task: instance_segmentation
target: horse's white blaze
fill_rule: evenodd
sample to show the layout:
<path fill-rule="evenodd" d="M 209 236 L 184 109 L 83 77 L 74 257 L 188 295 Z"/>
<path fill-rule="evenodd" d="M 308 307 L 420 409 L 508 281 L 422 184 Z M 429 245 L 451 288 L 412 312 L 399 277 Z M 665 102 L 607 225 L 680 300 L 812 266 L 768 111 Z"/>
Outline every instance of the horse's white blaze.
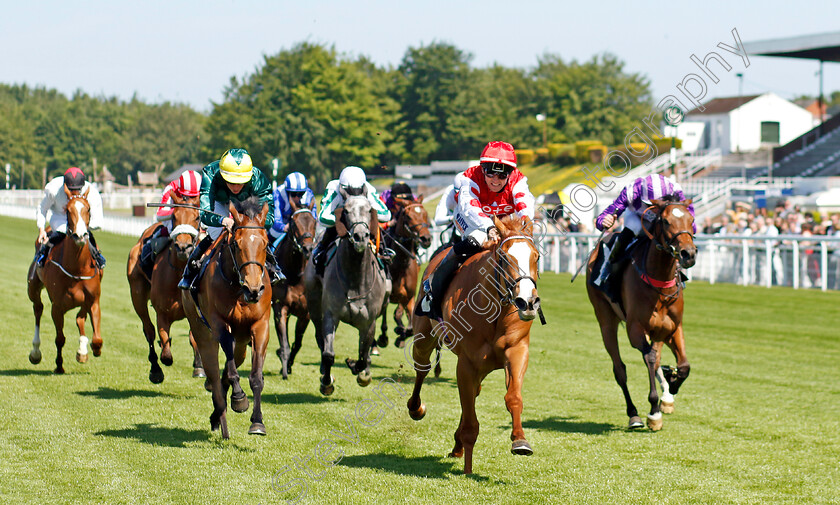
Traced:
<path fill-rule="evenodd" d="M 88 231 L 85 224 L 83 219 L 79 219 L 76 224 L 76 228 L 74 232 L 77 236 L 82 237 Z M 84 202 L 76 200 L 74 205 L 80 216 L 84 208 Z"/>
<path fill-rule="evenodd" d="M 82 335 L 79 338 L 79 348 L 78 353 L 82 355 L 86 355 L 88 352 L 88 346 L 89 340 L 86 336 Z"/>
<path fill-rule="evenodd" d="M 684 215 L 683 211 L 678 208 L 674 208 L 672 211 L 672 215 L 678 218 L 683 217 Z"/>
<path fill-rule="evenodd" d="M 249 237 L 251 242 L 252 242 L 258 238 L 256 235 L 252 235 Z"/>
<path fill-rule="evenodd" d="M 524 243 L 520 242 L 511 245 L 507 253 L 516 260 L 520 272 L 519 275 L 530 275 L 530 268 L 531 248 Z M 529 279 L 523 279 L 517 284 L 515 296 L 527 300 L 533 296 L 533 292 L 536 288 L 535 284 Z"/>

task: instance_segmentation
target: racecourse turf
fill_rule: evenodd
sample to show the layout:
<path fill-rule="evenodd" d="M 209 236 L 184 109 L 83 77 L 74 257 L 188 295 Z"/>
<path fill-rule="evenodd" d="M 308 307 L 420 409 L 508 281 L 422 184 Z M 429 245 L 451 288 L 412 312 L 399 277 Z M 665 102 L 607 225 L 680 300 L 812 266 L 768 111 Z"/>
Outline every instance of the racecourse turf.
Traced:
<path fill-rule="evenodd" d="M 396 390 L 382 389 L 397 404 L 393 410 L 363 400 L 376 398 L 372 387 L 360 388 L 342 362 L 356 355 L 357 337 L 341 325 L 337 340 L 336 392 L 326 399 L 318 391 L 318 357 L 311 327 L 290 380 L 281 379 L 273 329 L 263 399 L 267 437 L 248 436 L 249 414 L 228 413 L 231 440 L 209 430 L 211 402 L 199 379 L 192 379 L 186 321 L 174 325 L 174 363 L 160 386 L 148 382 L 147 347 L 130 301 L 124 266 L 133 239 L 100 233 L 96 236 L 108 260 L 102 291 L 103 355 L 82 365 L 73 360 L 78 341 L 71 313 L 66 316 L 65 376 L 54 375 L 54 330 L 47 308 L 42 326 L 43 361 L 37 367 L 27 361 L 34 321 L 25 286 L 26 270 L 33 253 L 34 223 L 0 217 L 0 277 L 6 282 L 0 336 L 0 392 L 3 404 L 0 422 L 0 503 L 215 504 L 273 504 L 301 498 L 301 503 L 689 504 L 840 503 L 840 293 L 693 283 L 687 288 L 685 328 L 692 373 L 677 397 L 676 413 L 666 416 L 663 431 L 626 431 L 625 407 L 581 280 L 571 285 L 569 275 L 544 274 L 539 285 L 548 326 L 533 325 L 530 366 L 525 379 L 523 425 L 535 454 L 529 458 L 510 454 L 510 419 L 504 404 L 504 374 L 499 370 L 488 377 L 476 404 L 481 427 L 474 458 L 474 476 L 463 476 L 463 460 L 448 459 L 460 413 L 452 354 L 445 354 L 441 380 L 428 379 L 422 394 L 429 412 L 421 422 L 411 421 Z M 408 393 L 414 377 L 402 353 L 392 346 L 374 358 L 374 382 L 394 376 Z M 642 358 L 621 335 L 620 342 L 635 402 L 642 413 L 648 409 L 646 379 Z M 362 425 L 354 415 L 374 407 L 385 412 L 374 426 Z M 344 458 L 331 468 L 316 462 L 316 455 L 342 454 Z M 250 395 L 245 361 L 242 384 Z"/>

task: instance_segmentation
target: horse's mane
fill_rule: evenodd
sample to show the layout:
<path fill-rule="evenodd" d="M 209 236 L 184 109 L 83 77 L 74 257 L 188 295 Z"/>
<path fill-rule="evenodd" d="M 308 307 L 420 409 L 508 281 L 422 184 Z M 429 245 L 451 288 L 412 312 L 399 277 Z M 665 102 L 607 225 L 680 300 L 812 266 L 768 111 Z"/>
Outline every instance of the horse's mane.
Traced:
<path fill-rule="evenodd" d="M 533 233 L 533 225 L 531 225 L 529 221 L 527 226 L 523 226 L 522 218 L 516 214 L 510 214 L 505 216 L 499 220 L 502 226 L 499 230 L 503 238 L 513 235 L 526 235 L 531 236 Z"/>
<path fill-rule="evenodd" d="M 668 194 L 659 199 L 660 201 L 672 203 L 679 202 L 681 201 L 676 195 L 672 194 Z"/>
<path fill-rule="evenodd" d="M 259 196 L 253 195 L 242 201 L 233 200 L 234 206 L 238 213 L 243 213 L 248 217 L 252 219 L 256 219 L 262 211 L 263 203 Z"/>

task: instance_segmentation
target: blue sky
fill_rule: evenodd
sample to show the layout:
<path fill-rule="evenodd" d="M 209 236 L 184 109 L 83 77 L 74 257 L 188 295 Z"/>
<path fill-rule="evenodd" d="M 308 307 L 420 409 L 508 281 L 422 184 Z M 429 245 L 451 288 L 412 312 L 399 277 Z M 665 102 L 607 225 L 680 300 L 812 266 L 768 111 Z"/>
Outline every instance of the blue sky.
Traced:
<path fill-rule="evenodd" d="M 694 53 L 701 59 L 721 41 L 733 46 L 731 30 L 736 27 L 743 42 L 840 30 L 840 18 L 835 1 L 776 1 L 636 2 L 486 1 L 346 1 L 331 0 L 263 1 L 236 0 L 184 1 L 172 0 L 112 1 L 0 0 L 0 82 L 47 86 L 68 94 L 79 88 L 88 93 L 130 99 L 134 93 L 148 102 L 183 101 L 205 111 L 222 99 L 222 90 L 234 75 L 241 77 L 256 70 L 264 58 L 301 41 L 331 44 L 339 51 L 351 55 L 366 55 L 379 65 L 398 65 L 407 48 L 444 40 L 472 54 L 474 67 L 497 63 L 510 67 L 533 67 L 541 54 L 554 53 L 566 59 L 586 60 L 608 50 L 626 62 L 628 71 L 647 74 L 656 100 L 675 92 L 676 86 L 689 72 L 699 72 L 689 58 Z M 719 73 L 720 84 L 709 86 L 707 98 L 738 95 L 737 71 L 744 71 L 744 95 L 772 91 L 784 97 L 818 92 L 817 62 L 761 57 L 751 57 L 749 69 L 734 55 L 721 52 L 734 69 Z M 840 64 L 825 64 L 825 92 L 840 89 Z"/>

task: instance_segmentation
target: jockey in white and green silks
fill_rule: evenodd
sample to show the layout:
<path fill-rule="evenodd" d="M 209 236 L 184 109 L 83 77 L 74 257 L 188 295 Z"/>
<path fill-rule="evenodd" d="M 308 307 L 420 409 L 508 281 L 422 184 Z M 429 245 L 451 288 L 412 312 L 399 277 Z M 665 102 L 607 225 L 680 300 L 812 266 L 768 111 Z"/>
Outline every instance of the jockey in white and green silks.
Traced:
<path fill-rule="evenodd" d="M 335 228 L 335 211 L 344 205 L 345 196 L 366 196 L 372 207 L 376 211 L 379 223 L 387 223 L 392 215 L 380 198 L 375 188 L 367 182 L 365 173 L 361 168 L 354 166 L 349 166 L 343 169 L 338 180 L 333 180 L 328 183 L 321 204 L 321 209 L 318 215 L 319 222 L 327 228 L 313 253 L 317 275 L 322 276 L 324 269 L 324 253 L 330 244 L 336 240 L 337 234 Z"/>

